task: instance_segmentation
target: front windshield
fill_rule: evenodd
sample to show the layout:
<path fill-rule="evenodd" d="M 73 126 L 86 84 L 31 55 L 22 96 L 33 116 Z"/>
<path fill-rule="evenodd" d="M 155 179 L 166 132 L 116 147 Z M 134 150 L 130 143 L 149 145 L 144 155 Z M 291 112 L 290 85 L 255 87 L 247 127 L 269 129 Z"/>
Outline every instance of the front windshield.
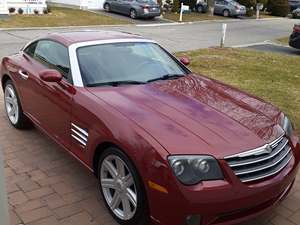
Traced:
<path fill-rule="evenodd" d="M 94 84 L 99 84 L 103 83 L 129 81 L 146 82 L 152 80 L 168 75 L 184 75 L 188 72 L 184 67 L 179 64 L 166 52 L 158 45 L 154 43 L 116 43 L 87 46 L 78 48 L 77 54 L 79 65 L 83 80 L 86 86 L 91 86 Z"/>

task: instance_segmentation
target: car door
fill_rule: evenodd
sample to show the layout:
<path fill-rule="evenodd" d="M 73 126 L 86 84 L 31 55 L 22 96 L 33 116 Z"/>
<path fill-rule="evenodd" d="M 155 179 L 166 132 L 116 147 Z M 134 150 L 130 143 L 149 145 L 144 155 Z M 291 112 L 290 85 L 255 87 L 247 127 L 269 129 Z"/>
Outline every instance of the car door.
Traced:
<path fill-rule="evenodd" d="M 132 5 L 131 5 L 133 1 L 134 0 L 122 0 L 122 13 L 127 14 L 127 16 L 130 12 L 131 7 L 132 9 Z"/>
<path fill-rule="evenodd" d="M 222 12 L 224 8 L 224 1 L 222 0 L 216 0 L 215 3 L 214 13 L 217 14 L 222 14 Z"/>
<path fill-rule="evenodd" d="M 74 93 L 74 89 L 72 85 L 69 59 L 67 46 L 66 47 L 59 43 L 51 40 L 41 40 L 33 44 L 36 46 L 30 46 L 25 49 L 23 54 L 24 58 L 20 72 L 27 76 L 27 79 L 23 79 L 23 84 L 20 86 L 24 110 L 28 116 L 38 124 L 44 131 L 61 144 L 68 148 L 70 147 L 70 122 L 72 98 Z M 47 69 L 53 69 L 59 71 L 63 76 L 62 81 L 58 83 L 54 82 L 46 82 L 40 79 L 39 73 Z"/>
<path fill-rule="evenodd" d="M 109 0 L 111 1 L 107 1 L 109 2 L 111 11 L 116 12 L 117 12 L 117 7 L 118 9 L 117 4 L 118 6 L 118 1 L 116 0 Z"/>

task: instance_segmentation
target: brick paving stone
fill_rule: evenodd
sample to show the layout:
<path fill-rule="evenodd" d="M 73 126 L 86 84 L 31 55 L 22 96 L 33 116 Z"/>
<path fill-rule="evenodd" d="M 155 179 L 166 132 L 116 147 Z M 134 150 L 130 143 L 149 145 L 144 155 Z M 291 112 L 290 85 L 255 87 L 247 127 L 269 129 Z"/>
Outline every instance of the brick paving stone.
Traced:
<path fill-rule="evenodd" d="M 47 217 L 36 221 L 31 223 L 28 223 L 28 225 L 58 225 L 60 224 L 58 220 L 57 220 L 55 216 L 49 216 L 51 217 Z M 83 223 L 82 225 L 84 225 Z"/>
<path fill-rule="evenodd" d="M 53 193 L 53 194 L 46 196 L 42 198 L 42 201 L 46 203 L 44 204 L 47 204 L 50 209 L 53 209 L 61 207 L 65 205 L 67 205 L 67 204 L 63 199 L 61 196 L 56 193 Z"/>
<path fill-rule="evenodd" d="M 63 219 L 70 216 L 74 215 L 82 211 L 83 211 L 83 210 L 80 205 L 75 203 L 76 204 L 72 204 L 68 205 L 58 208 L 54 209 L 53 211 L 58 219 Z"/>
<path fill-rule="evenodd" d="M 35 199 L 39 198 L 52 194 L 54 192 L 52 188 L 48 187 L 43 187 L 38 189 L 37 189 L 26 193 L 27 196 L 31 199 Z"/>
<path fill-rule="evenodd" d="M 35 209 L 42 208 L 40 207 L 46 206 L 46 203 L 44 202 L 40 199 L 35 199 L 37 200 L 32 200 L 28 201 L 23 204 L 19 205 L 16 208 L 15 206 L 15 211 L 18 213 L 20 213 L 28 211 Z"/>
<path fill-rule="evenodd" d="M 32 210 L 19 213 L 19 215 L 22 221 L 26 224 L 32 222 L 37 221 L 39 220 L 50 216 L 54 214 L 46 207 L 41 207 L 43 208 L 34 209 Z"/>
<path fill-rule="evenodd" d="M 23 193 L 25 192 L 19 191 L 15 192 L 14 192 L 10 194 L 8 194 L 8 200 L 11 205 L 13 205 L 13 206 L 22 204 L 28 201 L 28 197 Z"/>
<path fill-rule="evenodd" d="M 297 212 L 293 214 L 290 218 L 291 221 L 298 225 L 300 225 L 300 211 L 297 211 Z"/>
<path fill-rule="evenodd" d="M 38 183 L 37 183 L 29 179 L 28 180 L 17 182 L 17 186 L 22 190 L 25 192 L 27 192 L 35 190 L 41 187 L 40 186 Z"/>

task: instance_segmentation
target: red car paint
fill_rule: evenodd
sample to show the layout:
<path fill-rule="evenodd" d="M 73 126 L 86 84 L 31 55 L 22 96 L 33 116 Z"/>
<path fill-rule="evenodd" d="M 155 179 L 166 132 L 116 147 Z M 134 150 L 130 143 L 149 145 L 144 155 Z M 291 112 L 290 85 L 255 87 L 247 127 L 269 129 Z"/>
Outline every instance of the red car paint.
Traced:
<path fill-rule="evenodd" d="M 279 125 L 284 115 L 279 109 L 264 101 L 239 90 L 203 76 L 191 74 L 176 80 L 159 81 L 143 85 L 130 85 L 115 87 L 98 87 L 90 88 L 74 86 L 64 79 L 57 83 L 44 82 L 38 75 L 45 67 L 24 53 L 3 58 L 1 70 L 1 79 L 12 79 L 17 89 L 24 112 L 38 127 L 92 171 L 95 170 L 94 158 L 110 142 L 120 147 L 133 161 L 143 180 L 149 204 L 150 213 L 153 223 L 165 225 L 183 225 L 187 215 L 198 214 L 202 216 L 202 225 L 211 224 L 228 224 L 240 222 L 256 215 L 273 206 L 287 194 L 291 187 L 296 175 L 300 158 L 300 146 L 298 137 L 294 133 L 289 141 L 294 157 L 281 172 L 269 178 L 254 182 L 242 183 L 225 161 L 224 157 L 259 147 L 279 137 L 283 131 Z M 167 160 L 169 154 L 208 154 L 217 158 L 226 179 L 218 181 L 207 181 L 191 186 L 186 186 L 180 183 L 173 174 Z M 111 32 L 76 32 L 69 34 L 50 34 L 47 38 L 61 43 L 66 46 L 79 42 L 98 40 L 139 37 L 127 34 Z M 71 122 L 89 130 L 89 140 L 85 149 L 71 138 Z M 168 193 L 158 191 L 148 186 L 149 180 L 165 188 Z M 17 74 L 20 69 L 28 71 L 30 78 L 25 82 Z"/>

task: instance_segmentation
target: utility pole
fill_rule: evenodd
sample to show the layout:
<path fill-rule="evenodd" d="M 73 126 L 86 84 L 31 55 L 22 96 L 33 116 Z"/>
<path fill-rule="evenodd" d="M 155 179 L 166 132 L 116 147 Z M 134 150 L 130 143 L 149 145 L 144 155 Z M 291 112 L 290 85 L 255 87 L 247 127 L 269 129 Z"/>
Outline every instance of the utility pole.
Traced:
<path fill-rule="evenodd" d="M 5 180 L 4 167 L 4 158 L 2 150 L 2 148 L 0 148 L 0 224 L 3 225 L 9 225 L 9 219 L 8 206 L 6 190 Z"/>

